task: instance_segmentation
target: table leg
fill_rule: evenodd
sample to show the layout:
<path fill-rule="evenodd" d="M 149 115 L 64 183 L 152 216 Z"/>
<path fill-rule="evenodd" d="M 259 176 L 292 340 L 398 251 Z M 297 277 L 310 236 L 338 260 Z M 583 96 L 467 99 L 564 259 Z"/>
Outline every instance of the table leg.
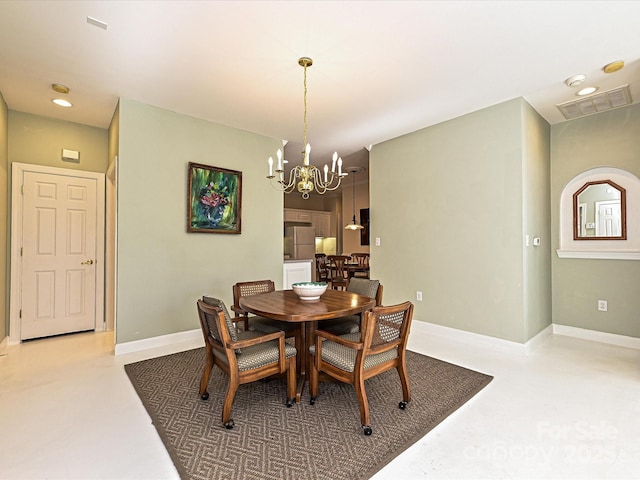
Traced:
<path fill-rule="evenodd" d="M 300 403 L 302 394 L 304 390 L 305 383 L 308 383 L 311 365 L 312 357 L 309 351 L 310 346 L 314 344 L 314 338 L 313 333 L 317 327 L 317 321 L 309 321 L 307 322 L 301 323 L 302 351 L 297 352 L 300 357 L 300 364 L 301 366 L 298 378 L 298 382 L 296 392 L 296 403 Z"/>

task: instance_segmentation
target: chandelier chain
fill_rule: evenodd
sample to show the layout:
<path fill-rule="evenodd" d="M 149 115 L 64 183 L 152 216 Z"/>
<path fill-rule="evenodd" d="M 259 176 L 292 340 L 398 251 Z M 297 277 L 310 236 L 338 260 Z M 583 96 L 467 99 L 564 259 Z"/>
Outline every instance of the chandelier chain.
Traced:
<path fill-rule="evenodd" d="M 306 63 L 303 65 L 304 69 L 304 102 L 303 100 L 304 108 L 304 115 L 303 119 L 304 123 L 303 138 L 303 148 L 306 148 L 307 142 L 307 65 Z"/>

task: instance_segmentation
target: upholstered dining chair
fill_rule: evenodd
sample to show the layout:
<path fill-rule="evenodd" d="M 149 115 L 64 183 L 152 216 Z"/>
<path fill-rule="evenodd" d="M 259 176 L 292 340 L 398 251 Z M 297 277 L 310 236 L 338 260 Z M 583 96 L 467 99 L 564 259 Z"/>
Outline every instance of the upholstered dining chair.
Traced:
<path fill-rule="evenodd" d="M 335 335 L 340 335 L 350 333 L 355 333 L 360 331 L 361 315 L 359 314 L 333 319 L 323 320 L 318 323 L 318 328 L 329 332 Z M 376 306 L 382 305 L 382 301 L 383 287 L 378 280 L 352 277 L 346 291 L 376 299 Z"/>
<path fill-rule="evenodd" d="M 346 255 L 330 255 L 326 257 L 329 264 L 330 280 L 330 287 L 333 289 L 340 289 L 344 290 L 348 287 L 349 281 L 349 273 L 345 263 L 351 258 Z"/>
<path fill-rule="evenodd" d="M 206 360 L 200 383 L 199 394 L 203 400 L 209 399 L 208 386 L 211 372 L 215 364 L 229 377 L 222 413 L 222 422 L 226 429 L 233 429 L 234 423 L 231 414 L 233 402 L 239 385 L 251 382 L 277 374 L 286 373 L 287 392 L 286 405 L 291 408 L 295 400 L 296 390 L 296 348 L 284 342 L 284 331 L 264 335 L 254 331 L 247 331 L 236 333 L 235 326 L 222 301 L 212 297 L 204 297 L 196 302 L 206 350 Z"/>
<path fill-rule="evenodd" d="M 264 333 L 272 333 L 280 331 L 284 332 L 286 338 L 294 338 L 295 344 L 298 349 L 302 352 L 303 346 L 302 330 L 299 323 L 295 323 L 276 320 L 258 316 L 254 316 L 243 310 L 239 303 L 241 297 L 245 296 L 271 292 L 275 291 L 275 283 L 271 280 L 259 280 L 257 281 L 250 281 L 238 282 L 232 286 L 234 304 L 232 308 L 235 315 L 234 322 L 242 322 L 245 330 L 252 330 Z"/>
<path fill-rule="evenodd" d="M 356 263 L 358 268 L 354 270 L 352 277 L 356 277 L 369 278 L 369 262 L 370 254 L 365 252 L 359 253 L 351 253 L 351 259 Z"/>
<path fill-rule="evenodd" d="M 327 255 L 323 253 L 315 254 L 316 276 L 316 282 L 327 282 L 330 280 L 329 275 L 329 271 L 327 265 Z"/>
<path fill-rule="evenodd" d="M 413 305 L 410 301 L 401 304 L 390 306 L 378 306 L 363 314 L 361 332 L 337 336 L 321 330 L 315 330 L 315 343 L 310 349 L 310 353 L 313 357 L 310 373 L 310 403 L 315 405 L 319 389 L 319 373 L 323 372 L 336 380 L 353 385 L 356 391 L 362 428 L 365 435 L 371 435 L 370 414 L 365 384 L 366 380 L 394 368 L 399 374 L 402 391 L 402 399 L 399 403 L 399 408 L 404 410 L 411 399 L 409 380 L 406 365 L 406 349 L 413 311 Z"/>
<path fill-rule="evenodd" d="M 234 313 L 234 316 L 233 320 L 236 324 L 241 322 L 245 331 L 250 329 L 250 319 L 262 319 L 262 317 L 257 317 L 249 316 L 248 312 L 243 310 L 239 303 L 241 297 L 275 291 L 275 283 L 271 280 L 260 280 L 256 281 L 250 281 L 238 282 L 232 286 L 233 298 L 234 303 L 231 308 Z M 277 328 L 265 333 L 271 333 L 278 330 Z"/>

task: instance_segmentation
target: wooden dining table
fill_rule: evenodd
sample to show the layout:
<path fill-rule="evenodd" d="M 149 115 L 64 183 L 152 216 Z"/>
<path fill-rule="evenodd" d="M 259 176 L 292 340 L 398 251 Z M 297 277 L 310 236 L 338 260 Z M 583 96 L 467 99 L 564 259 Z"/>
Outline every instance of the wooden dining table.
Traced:
<path fill-rule="evenodd" d="M 328 289 L 317 301 L 301 300 L 293 290 L 282 290 L 242 297 L 240 299 L 240 307 L 249 312 L 267 318 L 295 323 L 299 323 L 304 341 L 304 352 L 299 352 L 301 369 L 299 373 L 296 400 L 299 404 L 304 385 L 308 380 L 311 358 L 309 348 L 315 341 L 313 333 L 317 326 L 317 322 L 321 320 L 337 318 L 361 313 L 374 307 L 376 302 L 373 298 L 345 291 Z"/>

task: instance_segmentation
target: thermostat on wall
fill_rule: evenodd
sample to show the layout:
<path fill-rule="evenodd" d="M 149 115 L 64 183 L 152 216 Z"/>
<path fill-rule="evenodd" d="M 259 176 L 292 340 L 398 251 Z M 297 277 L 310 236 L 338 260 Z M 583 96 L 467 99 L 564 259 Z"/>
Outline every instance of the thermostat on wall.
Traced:
<path fill-rule="evenodd" d="M 62 159 L 63 161 L 74 162 L 79 162 L 79 151 L 77 151 L 66 149 L 62 149 Z"/>

